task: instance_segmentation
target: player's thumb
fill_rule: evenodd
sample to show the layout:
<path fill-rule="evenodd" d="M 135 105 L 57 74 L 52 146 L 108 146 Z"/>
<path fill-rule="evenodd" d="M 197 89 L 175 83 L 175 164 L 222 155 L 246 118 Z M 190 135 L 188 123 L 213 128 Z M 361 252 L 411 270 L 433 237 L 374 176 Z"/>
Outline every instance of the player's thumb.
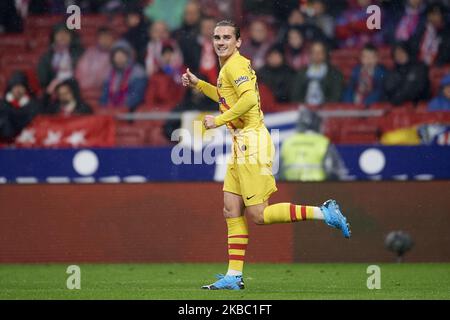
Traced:
<path fill-rule="evenodd" d="M 193 75 L 190 71 L 189 67 L 188 69 L 187 67 L 186 72 L 189 78 L 191 78 Z"/>

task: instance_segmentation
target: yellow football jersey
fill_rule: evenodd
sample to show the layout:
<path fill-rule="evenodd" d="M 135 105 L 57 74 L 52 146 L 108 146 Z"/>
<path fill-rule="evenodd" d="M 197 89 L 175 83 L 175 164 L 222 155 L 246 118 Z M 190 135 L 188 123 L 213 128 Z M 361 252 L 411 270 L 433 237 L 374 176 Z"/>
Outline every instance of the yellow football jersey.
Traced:
<path fill-rule="evenodd" d="M 255 129 L 261 127 L 263 124 L 263 113 L 261 109 L 260 99 L 257 81 L 257 77 L 255 72 L 251 66 L 251 62 L 237 52 L 228 59 L 222 67 L 219 74 L 217 84 L 217 91 L 219 99 L 219 108 L 222 114 L 234 106 L 243 93 L 250 90 L 256 94 L 257 98 L 257 103 L 249 110 L 237 119 L 227 122 L 226 124 L 229 129 Z"/>

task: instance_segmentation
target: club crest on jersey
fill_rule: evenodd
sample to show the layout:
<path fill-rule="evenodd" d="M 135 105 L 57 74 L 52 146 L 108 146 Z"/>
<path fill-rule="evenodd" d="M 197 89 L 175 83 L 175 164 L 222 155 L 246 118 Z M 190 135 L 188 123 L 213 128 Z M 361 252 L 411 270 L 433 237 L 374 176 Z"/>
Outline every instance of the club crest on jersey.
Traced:
<path fill-rule="evenodd" d="M 238 87 L 241 84 L 250 80 L 248 76 L 240 76 L 238 79 L 234 80 L 235 83 Z"/>
<path fill-rule="evenodd" d="M 222 86 L 222 82 L 220 76 L 217 80 L 217 87 L 220 89 Z"/>

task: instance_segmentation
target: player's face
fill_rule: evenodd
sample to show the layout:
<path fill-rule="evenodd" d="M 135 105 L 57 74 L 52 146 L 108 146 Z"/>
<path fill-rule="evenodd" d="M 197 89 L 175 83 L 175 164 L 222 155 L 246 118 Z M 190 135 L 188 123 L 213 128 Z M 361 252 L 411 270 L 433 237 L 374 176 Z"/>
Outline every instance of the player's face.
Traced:
<path fill-rule="evenodd" d="M 226 59 L 232 55 L 241 45 L 241 39 L 237 40 L 236 37 L 234 28 L 230 26 L 220 26 L 215 28 L 214 32 L 213 39 L 214 48 L 216 53 L 220 59 Z"/>

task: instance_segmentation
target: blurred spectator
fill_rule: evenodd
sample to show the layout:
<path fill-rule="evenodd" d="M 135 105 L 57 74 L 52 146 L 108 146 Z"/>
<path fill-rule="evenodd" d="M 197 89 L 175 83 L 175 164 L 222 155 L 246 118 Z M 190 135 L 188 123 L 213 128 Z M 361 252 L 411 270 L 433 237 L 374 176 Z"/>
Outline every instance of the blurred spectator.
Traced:
<path fill-rule="evenodd" d="M 329 102 L 336 102 L 340 101 L 342 95 L 344 83 L 342 74 L 339 70 L 329 63 L 328 51 L 324 42 L 314 42 L 310 49 L 310 64 L 306 67 L 303 68 L 295 75 L 291 92 L 292 96 L 291 101 L 306 103 L 314 106 Z"/>
<path fill-rule="evenodd" d="M 183 18 L 183 22 L 181 27 L 174 31 L 173 36 L 178 43 L 182 52 L 183 57 L 190 57 L 189 52 L 192 47 L 192 45 L 196 40 L 199 34 L 199 29 L 201 18 L 201 9 L 198 3 L 191 0 L 185 6 Z M 189 60 L 189 58 L 186 59 Z"/>
<path fill-rule="evenodd" d="M 368 44 L 362 49 L 360 59 L 360 64 L 356 66 L 352 71 L 351 77 L 348 86 L 344 95 L 344 101 L 349 103 L 362 104 L 368 106 L 373 103 L 381 101 L 383 97 L 383 84 L 386 74 L 386 69 L 378 63 L 379 59 L 377 50 L 375 46 Z"/>
<path fill-rule="evenodd" d="M 183 19 L 183 14 L 186 4 L 189 0 L 153 0 L 145 7 L 144 12 L 145 16 L 154 21 L 164 21 L 168 26 L 169 30 L 174 30 L 180 27 L 182 23 Z"/>
<path fill-rule="evenodd" d="M 199 30 L 199 26 L 202 15 L 201 8 L 198 2 L 193 0 L 189 0 L 186 4 L 184 8 L 183 15 L 183 19 L 180 27 L 175 30 L 174 33 L 175 38 L 180 41 L 180 40 L 189 39 L 198 34 Z"/>
<path fill-rule="evenodd" d="M 175 51 L 174 47 L 170 44 L 164 44 L 161 50 L 161 59 L 159 65 L 159 71 L 169 76 L 173 79 L 175 83 L 180 83 L 181 76 L 183 71 L 182 66 L 179 62 L 181 58 L 181 55 L 179 51 Z"/>
<path fill-rule="evenodd" d="M 299 27 L 291 27 L 287 34 L 287 39 L 286 43 L 284 47 L 284 54 L 286 62 L 289 66 L 297 71 L 309 64 L 309 56 L 308 52 L 307 45 L 302 32 Z"/>
<path fill-rule="evenodd" d="M 149 23 L 144 16 L 142 12 L 142 8 L 139 6 L 130 6 L 127 10 L 125 14 L 125 19 L 127 30 L 122 36 L 133 48 L 136 53 L 136 61 L 142 65 L 144 65 L 145 61 L 146 49 L 146 45 L 149 40 L 148 33 Z"/>
<path fill-rule="evenodd" d="M 399 105 L 405 102 L 416 102 L 427 99 L 429 96 L 429 88 L 428 69 L 426 65 L 420 62 L 417 62 L 411 54 L 409 45 L 405 42 L 399 42 L 393 46 L 392 50 L 393 58 L 395 65 L 393 70 L 388 73 L 384 85 L 385 90 L 388 100 L 395 105 Z"/>
<path fill-rule="evenodd" d="M 194 42 L 191 51 L 192 53 L 197 54 L 197 60 L 192 62 L 194 67 L 192 70 L 198 70 L 199 74 L 205 78 L 209 83 L 214 84 L 217 82 L 218 72 L 218 60 L 215 53 L 212 40 L 216 23 L 215 19 L 208 17 L 202 19 L 200 26 L 200 33 L 198 37 L 196 42 Z M 187 63 L 184 64 L 190 67 L 191 65 Z"/>
<path fill-rule="evenodd" d="M 339 47 L 354 47 L 361 48 L 368 43 L 373 43 L 379 45 L 383 44 L 383 35 L 381 31 L 368 29 L 367 24 L 368 15 L 366 11 L 368 6 L 372 4 L 372 0 L 358 0 L 353 2 L 347 9 L 343 11 L 336 21 L 336 41 L 339 45 Z"/>
<path fill-rule="evenodd" d="M 215 18 L 209 17 L 205 17 L 201 19 L 200 28 L 200 32 L 196 38 L 191 42 L 189 50 L 183 51 L 183 57 L 184 65 L 190 68 L 191 71 L 195 73 L 199 73 L 201 77 L 208 81 L 210 83 L 216 83 L 218 74 L 218 63 L 216 54 L 215 54 L 212 42 L 212 38 L 216 22 Z"/>
<path fill-rule="evenodd" d="M 164 21 L 155 21 L 149 29 L 149 36 L 150 40 L 147 46 L 147 51 L 145 61 L 146 71 L 149 78 L 156 72 L 161 71 L 172 76 L 179 82 L 180 77 L 177 77 L 181 71 L 181 68 L 183 64 L 183 60 L 181 52 L 178 47 L 176 42 L 170 38 L 169 31 Z M 164 59 L 163 58 L 163 48 L 166 48 Z"/>
<path fill-rule="evenodd" d="M 261 20 L 254 20 L 250 23 L 249 32 L 249 39 L 243 42 L 241 47 L 239 51 L 242 55 L 251 60 L 253 69 L 257 70 L 261 68 L 264 64 L 265 56 L 272 43 L 269 38 L 268 29 L 266 23 Z"/>
<path fill-rule="evenodd" d="M 86 13 L 116 14 L 126 11 L 131 7 L 142 6 L 142 3 L 146 3 L 146 0 L 77 0 L 73 1 L 81 8 L 81 12 Z"/>
<path fill-rule="evenodd" d="M 51 91 L 46 92 L 43 98 L 41 112 L 45 114 L 59 114 L 63 115 L 86 114 L 92 114 L 92 108 L 82 100 L 80 90 L 78 83 L 74 78 L 70 78 L 59 83 L 54 90 L 55 98 L 53 102 L 50 96 L 54 93 Z"/>
<path fill-rule="evenodd" d="M 254 16 L 265 15 L 272 15 L 273 13 L 274 5 L 273 1 L 259 0 L 243 0 L 243 6 L 244 12 L 248 15 Z M 276 2 L 280 4 L 283 2 L 279 1 L 281 2 Z"/>
<path fill-rule="evenodd" d="M 309 15 L 306 20 L 308 24 L 309 23 L 319 28 L 325 35 L 330 41 L 334 38 L 335 30 L 335 23 L 333 17 L 328 14 L 328 10 L 327 5 L 325 0 L 310 0 L 310 10 L 308 11 Z"/>
<path fill-rule="evenodd" d="M 348 0 L 324 0 L 327 10 L 327 12 L 330 16 L 335 17 L 339 16 L 348 6 Z"/>
<path fill-rule="evenodd" d="M 0 2 L 0 33 L 14 33 L 23 32 L 23 18 L 27 16 L 21 16 L 20 5 L 17 1 L 13 0 L 4 0 Z"/>
<path fill-rule="evenodd" d="M 184 97 L 182 101 L 176 106 L 172 110 L 172 112 L 176 112 L 193 111 L 197 110 L 200 111 L 217 111 L 217 103 L 207 97 L 199 91 L 195 89 L 189 88 L 186 92 Z M 172 119 L 174 120 L 169 120 L 164 124 L 163 129 L 164 133 L 168 140 L 171 140 L 171 136 L 173 131 L 181 127 L 181 120 L 177 119 Z"/>
<path fill-rule="evenodd" d="M 431 100 L 429 104 L 428 105 L 428 110 L 431 111 L 450 111 L 450 74 L 448 74 L 441 80 L 440 85 L 440 91 L 438 96 Z"/>
<path fill-rule="evenodd" d="M 265 65 L 259 70 L 258 75 L 259 81 L 267 85 L 271 90 L 275 97 L 277 102 L 288 102 L 291 95 L 290 92 L 290 87 L 294 74 L 294 70 L 285 63 L 282 46 L 274 46 L 267 52 Z"/>
<path fill-rule="evenodd" d="M 97 44 L 87 49 L 79 60 L 76 70 L 76 78 L 80 84 L 81 89 L 96 89 L 100 90 L 111 70 L 110 55 L 110 51 L 114 41 L 114 37 L 112 33 L 112 30 L 107 27 L 100 27 L 97 31 Z"/>
<path fill-rule="evenodd" d="M 111 58 L 112 70 L 108 78 L 103 87 L 103 92 L 100 101 L 102 105 L 116 107 L 126 106 L 130 111 L 134 111 L 143 101 L 147 82 L 145 71 L 139 64 L 135 63 L 133 50 L 129 44 L 123 41 L 120 41 L 113 46 L 111 53 Z"/>
<path fill-rule="evenodd" d="M 281 178 L 290 181 L 319 181 L 340 179 L 346 175 L 347 171 L 343 162 L 334 145 L 331 144 L 328 138 L 320 133 L 321 122 L 321 118 L 314 112 L 305 108 L 301 108 L 299 114 L 299 118 L 297 126 L 297 133 L 285 139 L 281 147 L 280 153 L 281 159 L 281 171 L 280 169 Z"/>
<path fill-rule="evenodd" d="M 450 24 L 447 18 L 447 13 L 444 6 L 438 3 L 434 3 L 429 6 L 426 11 L 426 23 L 416 32 L 415 36 L 411 38 L 411 40 L 413 47 L 418 53 L 419 60 L 430 66 L 434 64 L 442 65 L 450 62 Z"/>
<path fill-rule="evenodd" d="M 48 0 L 30 0 L 28 4 L 28 14 L 36 15 L 45 14 L 49 12 L 50 12 L 50 4 Z"/>
<path fill-rule="evenodd" d="M 391 34 L 395 37 L 390 41 L 407 41 L 422 27 L 425 22 L 425 5 L 423 0 L 406 0 L 404 7 L 399 16 L 397 9 L 390 18 L 389 16 L 389 21 L 396 23 L 396 24 L 393 30 L 388 33 Z"/>
<path fill-rule="evenodd" d="M 50 47 L 44 55 L 40 59 L 37 68 L 37 73 L 40 84 L 43 88 L 47 88 L 52 81 L 59 82 L 74 76 L 75 67 L 79 59 L 83 53 L 83 49 L 80 43 L 78 35 L 63 24 L 59 24 L 54 27 L 50 36 Z"/>
<path fill-rule="evenodd" d="M 33 92 L 30 89 L 27 77 L 23 72 L 18 71 L 13 73 L 8 81 L 5 96 L 5 98 L 0 101 L 0 139 L 10 140 L 20 133 L 23 128 L 27 126 L 38 112 L 38 104 L 34 98 Z"/>
<path fill-rule="evenodd" d="M 213 17 L 220 20 L 227 19 L 231 19 L 235 16 L 234 11 L 235 4 L 235 0 L 199 0 L 199 3 L 202 9 L 204 15 L 207 16 Z"/>
<path fill-rule="evenodd" d="M 305 14 L 298 9 L 293 9 L 290 13 L 288 17 L 287 22 L 283 22 L 280 27 L 278 32 L 277 39 L 278 42 L 286 42 L 288 37 L 287 35 L 289 31 L 292 27 L 298 28 L 302 33 L 306 41 L 306 42 L 319 41 L 324 41 L 328 43 L 328 39 L 319 27 L 306 22 L 306 18 Z"/>

